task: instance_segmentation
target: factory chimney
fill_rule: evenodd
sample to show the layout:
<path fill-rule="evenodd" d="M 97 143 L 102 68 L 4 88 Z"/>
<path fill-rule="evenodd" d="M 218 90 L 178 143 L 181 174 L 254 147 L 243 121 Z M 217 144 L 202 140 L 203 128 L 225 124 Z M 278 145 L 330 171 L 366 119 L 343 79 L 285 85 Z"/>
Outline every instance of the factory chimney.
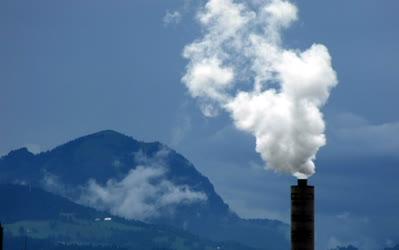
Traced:
<path fill-rule="evenodd" d="M 297 186 L 291 186 L 291 250 L 314 250 L 314 186 L 309 186 L 306 179 L 298 179 Z"/>
<path fill-rule="evenodd" d="M 0 250 L 3 250 L 3 228 L 1 222 L 0 225 Z"/>

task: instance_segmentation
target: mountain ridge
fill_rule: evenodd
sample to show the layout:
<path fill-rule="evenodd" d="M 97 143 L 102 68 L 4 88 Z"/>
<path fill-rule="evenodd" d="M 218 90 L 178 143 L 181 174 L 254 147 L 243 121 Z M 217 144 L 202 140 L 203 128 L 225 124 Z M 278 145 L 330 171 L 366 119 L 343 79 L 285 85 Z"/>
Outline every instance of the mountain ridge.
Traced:
<path fill-rule="evenodd" d="M 61 248 L 67 249 L 71 246 L 76 249 L 83 249 L 89 245 L 93 249 L 121 249 L 141 249 L 145 250 L 162 249 L 182 249 L 192 250 L 213 249 L 219 246 L 223 249 L 250 250 L 254 249 L 238 244 L 226 242 L 213 242 L 206 239 L 202 239 L 180 229 L 143 223 L 139 221 L 127 220 L 74 203 L 62 197 L 37 188 L 24 185 L 8 184 L 0 184 L 0 197 L 8 201 L 0 206 L 0 216 L 5 232 L 5 243 L 6 249 L 17 249 L 18 242 L 23 242 L 25 237 L 29 237 L 29 242 L 35 242 L 36 249 L 54 249 L 61 242 L 65 242 Z"/>
<path fill-rule="evenodd" d="M 74 201 L 79 200 L 80 193 L 92 180 L 95 191 L 112 191 L 128 181 L 130 177 L 137 178 L 137 173 L 141 174 L 138 167 L 143 165 L 145 170 L 155 170 L 160 166 L 168 171 L 154 179 L 145 180 L 147 187 L 153 188 L 151 182 L 156 181 L 166 184 L 172 190 L 165 196 L 169 202 L 179 196 L 184 196 L 190 198 L 190 194 L 204 193 L 208 199 L 204 202 L 174 203 L 168 205 L 164 211 L 170 211 L 158 217 L 147 219 L 150 223 L 170 225 L 187 230 L 195 234 L 215 240 L 234 240 L 250 246 L 265 249 L 288 249 L 288 226 L 282 222 L 264 219 L 261 223 L 242 219 L 235 213 L 228 206 L 216 192 L 210 180 L 199 172 L 191 162 L 171 148 L 159 142 L 140 142 L 135 139 L 112 130 L 103 130 L 70 141 L 45 152 L 34 155 L 22 149 L 15 150 L 0 159 L 0 183 L 25 183 L 35 186 L 46 188 L 46 181 L 52 183 L 50 191 L 58 193 Z M 134 173 L 133 177 L 129 174 Z"/>

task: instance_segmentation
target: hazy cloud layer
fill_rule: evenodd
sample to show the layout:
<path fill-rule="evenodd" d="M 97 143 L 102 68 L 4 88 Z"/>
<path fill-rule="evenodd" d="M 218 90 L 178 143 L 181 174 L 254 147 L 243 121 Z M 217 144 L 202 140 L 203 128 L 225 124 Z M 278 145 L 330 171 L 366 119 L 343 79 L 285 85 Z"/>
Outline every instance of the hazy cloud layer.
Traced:
<path fill-rule="evenodd" d="M 29 143 L 24 145 L 27 149 L 27 150 L 33 154 L 38 154 L 42 152 L 41 146 L 39 144 L 35 144 Z"/>
<path fill-rule="evenodd" d="M 168 154 L 168 150 L 164 149 L 157 152 L 153 158 L 149 158 L 140 152 L 135 155 L 136 161 L 147 165 L 140 165 L 130 171 L 123 179 L 119 180 L 111 178 L 103 186 L 93 179 L 88 182 L 86 186 L 82 188 L 82 192 L 78 202 L 100 210 L 107 211 L 114 215 L 120 216 L 129 219 L 133 219 L 144 220 L 157 217 L 166 212 L 173 213 L 175 206 L 207 201 L 207 197 L 204 193 L 191 190 L 189 186 L 183 185 L 176 185 L 167 179 L 166 175 L 169 167 L 163 164 L 162 158 Z"/>
<path fill-rule="evenodd" d="M 172 25 L 175 24 L 175 25 L 181 23 L 183 19 L 183 17 L 187 15 L 190 10 L 191 8 L 192 10 L 193 1 L 191 0 L 183 0 L 181 4 L 175 9 L 171 10 L 166 10 L 166 12 L 164 16 L 162 21 L 163 21 L 164 26 Z"/>
<path fill-rule="evenodd" d="M 137 168 L 129 171 L 128 175 L 121 180 L 109 179 L 105 185 L 98 184 L 95 180 L 90 180 L 80 199 L 81 203 L 104 211 L 108 211 L 113 214 L 119 216 L 129 219 L 135 219 L 144 220 L 156 217 L 160 215 L 161 210 L 167 209 L 170 211 L 175 206 L 181 204 L 189 204 L 194 202 L 198 202 L 206 200 L 206 195 L 202 193 L 193 191 L 187 186 L 176 186 L 165 178 L 166 169 L 160 167 L 142 166 L 138 166 Z"/>
<path fill-rule="evenodd" d="M 206 202 L 207 198 L 206 193 L 192 190 L 188 185 L 176 185 L 168 179 L 167 175 L 169 167 L 164 161 L 165 157 L 171 152 L 167 148 L 163 148 L 150 157 L 140 151 L 133 154 L 135 161 L 138 165 L 133 167 L 122 179 L 111 178 L 104 184 L 99 183 L 95 178 L 89 180 L 86 184 L 79 186 L 72 186 L 64 182 L 62 178 L 45 170 L 43 171 L 41 182 L 42 187 L 50 192 L 59 194 L 84 205 L 103 211 L 107 211 L 114 215 L 129 219 L 145 220 L 158 217 L 163 215 L 172 216 L 177 206 L 190 204 L 200 202 Z M 110 163 L 110 167 L 115 167 L 115 161 Z"/>
<path fill-rule="evenodd" d="M 237 128 L 250 133 L 256 137 L 256 150 L 272 169 L 289 173 L 301 178 L 310 177 L 315 171 L 314 160 L 317 152 L 326 142 L 324 132 L 325 126 L 320 108 L 326 103 L 330 91 L 337 83 L 336 74 L 331 65 L 331 58 L 326 47 L 320 44 L 314 44 L 308 49 L 304 51 L 282 48 L 281 32 L 297 20 L 297 7 L 288 1 L 280 0 L 247 2 L 228 0 L 209 0 L 199 12 L 197 18 L 204 31 L 202 37 L 185 47 L 183 56 L 189 60 L 186 73 L 182 79 L 192 96 L 198 99 L 205 116 L 216 116 L 221 108 L 229 112 Z"/>
<path fill-rule="evenodd" d="M 399 156 L 399 139 L 397 135 L 399 134 L 399 122 L 373 123 L 358 115 L 350 113 L 342 113 L 335 116 L 331 119 L 330 134 L 332 141 L 331 153 L 343 156 L 353 155 L 360 156 L 358 155 L 379 156 Z"/>
<path fill-rule="evenodd" d="M 64 196 L 69 197 L 72 192 L 71 188 L 68 187 L 62 180 L 59 176 L 53 174 L 46 170 L 43 170 L 42 173 L 41 186 L 46 190 L 53 193 L 59 194 Z"/>
<path fill-rule="evenodd" d="M 190 117 L 189 116 L 185 116 L 179 118 L 176 125 L 172 130 L 170 142 L 170 145 L 174 147 L 180 144 L 184 139 L 187 133 L 188 133 L 192 126 Z"/>
<path fill-rule="evenodd" d="M 175 24 L 177 24 L 181 22 L 182 16 L 180 12 L 176 10 L 177 11 L 170 11 L 168 10 L 165 15 L 163 19 L 163 21 L 164 25 Z"/>

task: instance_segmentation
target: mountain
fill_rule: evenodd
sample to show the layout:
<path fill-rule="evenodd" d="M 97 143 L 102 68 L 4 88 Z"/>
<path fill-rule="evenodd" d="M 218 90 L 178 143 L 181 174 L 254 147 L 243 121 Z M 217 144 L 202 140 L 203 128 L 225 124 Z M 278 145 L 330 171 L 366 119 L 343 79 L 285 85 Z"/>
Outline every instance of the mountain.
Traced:
<path fill-rule="evenodd" d="M 7 236 L 4 240 L 4 249 L 10 250 L 33 249 L 41 249 L 64 250 L 126 250 L 128 249 L 111 245 L 110 246 L 94 245 L 82 245 L 74 243 L 70 244 L 55 242 L 53 240 L 28 238 L 20 236 L 18 237 Z M 26 241 L 26 247 L 24 246 Z M 156 249 L 161 249 L 159 248 L 153 248 Z"/>
<path fill-rule="evenodd" d="M 29 186 L 16 185 L 12 184 L 2 184 L 0 187 L 0 196 L 2 201 L 0 208 L 0 221 L 4 224 L 10 224 L 18 221 L 31 220 L 54 220 L 60 218 L 61 215 L 74 214 L 75 218 L 87 219 L 91 220 L 98 217 L 102 218 L 107 216 L 106 213 L 97 211 L 93 209 L 76 204 L 64 198 L 37 188 L 33 188 Z"/>
<path fill-rule="evenodd" d="M 342 246 L 337 247 L 333 249 L 330 250 L 358 250 L 360 249 L 351 245 L 349 245 L 344 247 Z M 399 245 L 396 245 L 392 247 L 385 247 L 384 250 L 399 250 Z"/>
<path fill-rule="evenodd" d="M 337 247 L 331 250 L 357 250 L 359 249 L 351 245 L 347 245 L 349 246 L 343 246 L 345 247 L 341 246 Z"/>
<path fill-rule="evenodd" d="M 388 247 L 383 250 L 399 250 L 399 244 L 397 245 L 392 247 Z"/>
<path fill-rule="evenodd" d="M 188 250 L 218 249 L 255 250 L 235 243 L 217 242 L 201 239 L 184 231 L 162 226 L 151 225 L 136 221 L 123 219 L 76 204 L 66 199 L 37 188 L 26 186 L 7 184 L 0 186 L 0 196 L 4 201 L 0 207 L 0 213 L 5 231 L 5 249 L 23 249 L 24 237 L 29 237 L 29 249 L 56 249 L 119 250 L 138 249 L 145 250 L 166 249 Z"/>
<path fill-rule="evenodd" d="M 57 147 L 52 150 L 35 155 L 24 148 L 13 151 L 0 159 L 0 183 L 19 183 L 40 187 L 63 196 L 73 201 L 129 219 L 137 219 L 147 222 L 162 225 L 168 225 L 183 229 L 203 237 L 219 241 L 232 240 L 261 249 L 289 249 L 288 226 L 281 222 L 273 220 L 245 220 L 236 215 L 215 191 L 213 186 L 209 180 L 195 169 L 192 163 L 169 147 L 158 142 L 141 142 L 114 131 L 106 130 L 79 138 Z"/>

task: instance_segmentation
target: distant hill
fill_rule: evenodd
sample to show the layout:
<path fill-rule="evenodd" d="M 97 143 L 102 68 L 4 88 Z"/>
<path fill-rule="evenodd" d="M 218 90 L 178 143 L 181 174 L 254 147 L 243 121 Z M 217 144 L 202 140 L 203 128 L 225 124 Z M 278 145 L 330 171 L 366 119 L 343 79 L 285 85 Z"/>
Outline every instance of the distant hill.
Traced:
<path fill-rule="evenodd" d="M 111 186 L 112 190 L 117 192 L 121 182 L 133 170 L 137 170 L 138 166 L 147 167 L 146 160 L 157 161 L 161 152 L 162 157 L 160 165 L 167 169 L 163 178 L 166 180 L 155 180 L 155 182 L 163 184 L 171 190 L 164 202 L 172 205 L 157 207 L 159 214 L 142 219 L 147 222 L 163 225 L 169 225 L 187 230 L 202 237 L 208 238 L 219 241 L 232 240 L 254 247 L 262 249 L 289 249 L 288 232 L 288 225 L 274 220 L 247 220 L 239 218 L 229 207 L 215 191 L 208 178 L 199 173 L 191 163 L 184 157 L 168 147 L 158 142 L 147 143 L 138 141 L 132 138 L 111 130 L 107 130 L 79 138 L 46 152 L 35 155 L 24 148 L 13 151 L 0 159 L 0 183 L 21 183 L 43 188 L 77 202 L 81 202 L 82 190 L 91 182 L 95 181 L 94 188 Z M 192 202 L 170 203 L 180 195 L 190 197 L 190 193 L 206 195 L 206 200 L 199 202 Z M 113 213 L 120 213 L 119 208 L 114 209 L 104 206 L 96 205 L 97 199 L 92 206 Z M 155 193 L 163 190 L 154 190 Z M 151 179 L 151 185 L 155 185 Z"/>
<path fill-rule="evenodd" d="M 123 248 L 112 245 L 107 246 L 99 245 L 82 245 L 74 243 L 71 244 L 56 242 L 53 240 L 28 238 L 20 236 L 18 237 L 7 236 L 4 240 L 4 249 L 9 250 L 18 250 L 25 249 L 25 244 L 27 249 L 40 249 L 63 250 L 128 250 L 128 248 Z"/>
<path fill-rule="evenodd" d="M 360 249 L 356 247 L 351 245 L 350 245 L 343 247 L 343 246 L 332 249 L 333 250 L 358 250 Z M 393 247 L 387 247 L 382 250 L 399 250 L 399 245 L 397 245 Z"/>
<path fill-rule="evenodd" d="M 399 250 L 399 244 L 393 247 L 389 247 L 384 249 L 385 250 Z"/>
<path fill-rule="evenodd" d="M 343 246 L 337 247 L 333 249 L 330 250 L 357 250 L 359 249 L 351 245 L 347 245 L 349 246 Z"/>
<path fill-rule="evenodd" d="M 0 208 L 0 221 L 4 224 L 8 224 L 23 220 L 53 220 L 58 219 L 63 215 L 66 217 L 71 214 L 77 218 L 92 220 L 98 217 L 102 217 L 109 216 L 105 213 L 96 211 L 96 210 L 76 204 L 64 198 L 37 188 L 27 186 L 8 184 L 0 185 L 0 196 L 2 201 Z"/>
<path fill-rule="evenodd" d="M 132 220 L 126 220 L 76 204 L 66 199 L 39 189 L 27 186 L 13 185 L 0 185 L 0 196 L 4 201 L 0 207 L 0 212 L 5 230 L 5 249 L 9 250 L 18 249 L 23 249 L 25 237 L 28 237 L 29 249 L 101 250 L 120 250 L 135 249 L 146 250 L 165 249 L 188 250 L 217 249 L 254 250 L 254 249 L 233 243 L 219 242 L 214 242 L 196 237 L 189 233 L 169 227 L 152 225 Z M 112 218 L 109 221 L 103 218 Z"/>

